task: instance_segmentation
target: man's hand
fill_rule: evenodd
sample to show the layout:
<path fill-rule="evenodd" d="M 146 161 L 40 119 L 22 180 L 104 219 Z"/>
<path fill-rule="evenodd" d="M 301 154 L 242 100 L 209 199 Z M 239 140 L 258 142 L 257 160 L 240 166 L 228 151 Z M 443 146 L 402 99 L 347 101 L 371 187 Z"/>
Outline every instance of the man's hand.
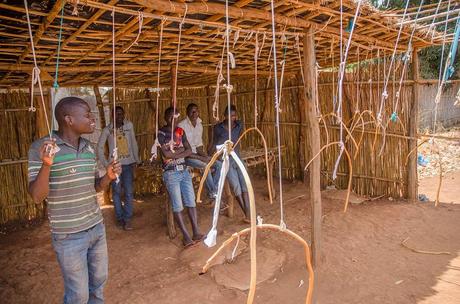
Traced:
<path fill-rule="evenodd" d="M 115 180 L 121 173 L 122 172 L 122 168 L 120 163 L 116 161 L 112 161 L 106 168 L 107 173 L 106 173 L 108 178 L 111 180 Z"/>
<path fill-rule="evenodd" d="M 48 139 L 50 140 L 45 140 L 39 150 L 39 155 L 41 160 L 45 166 L 52 166 L 52 165 L 54 161 L 54 154 L 56 153 L 52 153 L 53 151 L 56 147 L 55 139 Z"/>

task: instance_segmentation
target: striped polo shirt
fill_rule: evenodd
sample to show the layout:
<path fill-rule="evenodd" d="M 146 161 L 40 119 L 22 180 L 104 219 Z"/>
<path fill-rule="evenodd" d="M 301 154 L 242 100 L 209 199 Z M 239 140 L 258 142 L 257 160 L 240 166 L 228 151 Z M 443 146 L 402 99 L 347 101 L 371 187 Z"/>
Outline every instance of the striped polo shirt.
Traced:
<path fill-rule="evenodd" d="M 63 234 L 74 233 L 86 230 L 103 221 L 101 211 L 96 199 L 95 180 L 98 177 L 95 151 L 90 142 L 84 138 L 80 138 L 78 149 L 62 140 L 55 133 L 56 143 L 60 150 L 56 153 L 50 174 L 49 185 L 49 193 L 47 198 L 48 204 L 48 215 L 52 233 Z M 43 142 L 47 138 L 43 138 L 34 142 L 29 150 L 28 163 L 28 172 L 29 182 L 35 181 L 42 165 L 39 154 L 39 150 Z"/>

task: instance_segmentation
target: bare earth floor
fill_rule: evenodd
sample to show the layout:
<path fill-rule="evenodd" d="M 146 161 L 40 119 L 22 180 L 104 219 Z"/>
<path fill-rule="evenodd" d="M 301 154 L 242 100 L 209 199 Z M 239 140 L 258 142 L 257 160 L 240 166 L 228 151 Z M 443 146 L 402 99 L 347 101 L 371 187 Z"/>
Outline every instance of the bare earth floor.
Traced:
<path fill-rule="evenodd" d="M 345 215 L 342 211 L 343 201 L 323 198 L 322 258 L 317 289 L 319 304 L 350 303 L 386 303 L 449 304 L 460 303 L 460 204 L 451 204 L 452 200 L 460 202 L 459 173 L 443 188 L 450 197 L 436 209 L 432 203 L 410 204 L 406 202 L 380 200 L 351 206 Z M 215 265 L 207 274 L 198 275 L 200 268 L 214 250 L 200 246 L 182 252 L 179 238 L 169 241 L 160 208 L 163 197 L 145 197 L 135 204 L 134 230 L 130 232 L 120 231 L 114 224 L 112 208 L 104 209 L 109 251 L 109 278 L 105 291 L 106 303 L 150 303 L 167 304 L 245 303 L 246 295 L 245 289 L 249 276 L 248 248 L 241 241 L 239 254 L 231 264 Z M 63 285 L 55 255 L 52 248 L 47 223 L 38 227 L 0 236 L 0 303 L 60 303 L 63 292 Z M 259 277 L 264 281 L 258 284 L 255 302 L 268 304 L 305 303 L 306 288 L 308 280 L 301 248 L 293 241 L 275 232 L 261 232 L 258 236 Z M 310 231 L 309 204 L 305 187 L 299 183 L 285 183 L 286 221 L 288 227 L 308 240 Z M 269 205 L 263 180 L 255 181 L 257 194 L 257 211 L 264 219 L 265 223 L 279 223 L 278 204 Z M 233 233 L 245 227 L 241 220 L 241 212 L 237 210 L 235 219 L 221 218 L 219 236 L 220 243 Z M 204 232 L 210 227 L 211 209 L 199 206 L 200 224 Z M 425 251 L 448 251 L 451 255 L 433 255 L 417 253 L 401 246 L 401 241 L 409 237 L 408 246 Z M 420 193 L 433 192 L 433 182 L 428 182 L 428 189 L 422 182 Z"/>

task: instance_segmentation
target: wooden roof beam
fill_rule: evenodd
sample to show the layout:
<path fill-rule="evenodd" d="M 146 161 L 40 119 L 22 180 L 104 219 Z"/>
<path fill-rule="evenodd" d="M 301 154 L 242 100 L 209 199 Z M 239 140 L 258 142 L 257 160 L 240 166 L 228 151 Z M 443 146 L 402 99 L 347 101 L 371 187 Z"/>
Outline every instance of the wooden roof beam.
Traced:
<path fill-rule="evenodd" d="M 117 41 L 126 34 L 132 33 L 135 29 L 139 28 L 137 26 L 138 21 L 136 17 L 126 24 L 119 30 L 115 33 L 115 42 Z M 108 37 L 110 38 L 105 39 L 105 40 L 90 51 L 83 54 L 81 58 L 71 63 L 73 64 L 77 64 L 84 60 L 88 56 L 98 51 L 104 47 L 106 45 L 111 42 L 112 42 L 112 36 Z M 153 11 L 153 9 L 147 9 L 146 12 L 149 13 Z"/>
<path fill-rule="evenodd" d="M 88 20 L 84 22 L 84 24 L 80 26 L 78 30 L 74 32 L 71 36 L 67 37 L 62 43 L 61 47 L 62 49 L 66 47 L 69 43 L 73 42 L 75 38 L 79 35 L 98 19 L 105 13 L 105 12 L 106 11 L 101 9 L 95 12 Z M 53 57 L 57 54 L 57 50 L 56 50 L 46 59 L 45 64 L 49 63 Z M 112 0 L 107 3 L 114 6 L 118 1 L 119 0 Z"/>
<path fill-rule="evenodd" d="M 63 73 L 99 72 L 112 72 L 112 65 L 105 65 L 103 66 L 61 66 L 59 70 Z M 118 73 L 135 71 L 136 72 L 148 72 L 157 71 L 157 66 L 139 65 L 130 65 L 128 66 L 116 66 L 116 72 Z M 207 66 L 188 65 L 188 66 L 180 66 L 181 71 L 188 72 L 192 72 L 208 74 L 213 74 L 217 73 L 215 67 Z M 0 71 L 28 72 L 32 70 L 33 65 L 17 64 L 0 64 Z M 253 70 L 232 70 L 232 74 L 239 75 L 253 75 Z M 54 72 L 54 66 L 42 66 L 40 69 L 47 72 Z M 162 71 L 169 71 L 170 67 L 168 66 L 163 66 L 159 69 Z M 267 76 L 269 75 L 269 71 L 260 71 L 259 74 Z"/>

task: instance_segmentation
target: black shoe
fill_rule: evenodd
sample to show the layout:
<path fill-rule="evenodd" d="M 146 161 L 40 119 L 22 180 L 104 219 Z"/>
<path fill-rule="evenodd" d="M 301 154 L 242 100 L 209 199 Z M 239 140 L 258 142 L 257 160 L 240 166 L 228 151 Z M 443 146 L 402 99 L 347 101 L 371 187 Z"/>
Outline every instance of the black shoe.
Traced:
<path fill-rule="evenodd" d="M 124 220 L 116 220 L 116 227 L 120 229 L 123 229 L 125 224 Z"/>
<path fill-rule="evenodd" d="M 131 225 L 131 220 L 126 220 L 124 224 L 124 230 L 129 231 L 133 230 L 132 223 Z"/>

